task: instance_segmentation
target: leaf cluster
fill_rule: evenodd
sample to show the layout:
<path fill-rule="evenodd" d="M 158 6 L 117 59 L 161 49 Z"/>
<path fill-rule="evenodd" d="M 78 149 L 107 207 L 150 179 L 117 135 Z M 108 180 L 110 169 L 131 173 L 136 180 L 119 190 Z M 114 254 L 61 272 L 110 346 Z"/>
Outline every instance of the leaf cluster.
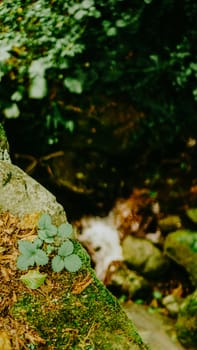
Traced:
<path fill-rule="evenodd" d="M 141 124 L 133 143 L 144 142 L 144 136 L 150 133 L 149 142 L 161 148 L 164 143 L 172 144 L 177 135 L 185 134 L 196 135 L 196 110 L 197 94 L 196 83 L 197 75 L 196 50 L 197 30 L 195 24 L 197 13 L 197 4 L 192 0 L 161 0 L 159 4 L 152 0 L 137 1 L 119 0 L 71 0 L 67 1 L 55 0 L 49 2 L 45 0 L 25 1 L 20 0 L 14 1 L 8 0 L 0 4 L 1 29 L 0 38 L 0 79 L 2 83 L 0 87 L 0 111 L 6 120 L 21 118 L 31 118 L 32 124 L 38 125 L 36 136 L 43 137 L 46 148 L 59 141 L 65 130 L 72 134 L 79 126 L 77 119 L 67 108 L 75 102 L 80 110 L 86 97 L 103 95 L 103 90 L 109 96 L 123 96 L 141 110 L 145 111 L 148 116 Z M 36 101 L 39 110 L 32 116 L 32 105 Z"/>
<path fill-rule="evenodd" d="M 40 218 L 38 224 L 38 237 L 32 242 L 25 240 L 19 240 L 18 244 L 19 248 L 20 254 L 17 260 L 17 267 L 22 270 L 26 270 L 30 267 L 35 265 L 40 266 L 47 265 L 51 258 L 51 264 L 53 272 L 59 272 L 65 269 L 70 272 L 75 272 L 79 270 L 82 264 L 80 257 L 76 254 L 74 254 L 74 244 L 72 240 L 72 234 L 73 230 L 71 224 L 67 223 L 62 224 L 58 227 L 52 224 L 51 219 L 49 215 L 45 213 Z"/>

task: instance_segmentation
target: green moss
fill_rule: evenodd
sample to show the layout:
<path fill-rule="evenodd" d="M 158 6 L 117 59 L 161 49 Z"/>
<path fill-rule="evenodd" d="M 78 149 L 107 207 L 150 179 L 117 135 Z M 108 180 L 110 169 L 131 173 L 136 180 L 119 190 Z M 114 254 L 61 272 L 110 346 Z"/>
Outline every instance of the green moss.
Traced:
<path fill-rule="evenodd" d="M 197 290 L 194 291 L 194 292 L 185 299 L 181 306 L 176 325 L 177 333 L 179 339 L 184 345 L 191 346 L 195 346 L 197 343 Z"/>
<path fill-rule="evenodd" d="M 42 292 L 36 291 L 22 295 L 16 304 L 13 306 L 12 313 L 15 318 L 26 321 L 30 325 L 37 330 L 40 336 L 46 340 L 47 349 L 59 349 L 63 350 L 70 349 L 100 349 L 104 350 L 125 349 L 148 349 L 143 343 L 132 324 L 127 317 L 116 300 L 95 276 L 93 271 L 87 275 L 87 271 L 83 270 L 77 274 L 64 273 L 55 279 L 54 285 L 51 290 L 47 290 L 47 286 L 43 288 Z M 38 344 L 36 349 L 40 349 Z"/>

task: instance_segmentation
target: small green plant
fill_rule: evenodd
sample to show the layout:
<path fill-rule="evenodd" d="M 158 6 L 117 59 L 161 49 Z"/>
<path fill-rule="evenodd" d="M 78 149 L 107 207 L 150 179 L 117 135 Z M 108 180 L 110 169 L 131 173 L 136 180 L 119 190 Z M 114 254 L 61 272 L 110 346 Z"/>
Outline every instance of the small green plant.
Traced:
<path fill-rule="evenodd" d="M 74 245 L 72 241 L 72 236 L 73 230 L 71 224 L 67 223 L 62 224 L 58 227 L 52 224 L 50 216 L 45 213 L 40 218 L 38 224 L 38 235 L 33 242 L 25 240 L 19 240 L 18 243 L 20 254 L 17 260 L 17 267 L 21 270 L 26 270 L 30 267 L 35 265 L 40 266 L 47 265 L 50 259 L 53 272 L 60 272 L 64 269 L 70 272 L 75 272 L 79 270 L 82 264 L 80 257 L 76 254 L 74 254 Z M 36 271 L 29 271 L 26 275 L 21 277 L 22 281 L 29 287 L 34 289 L 39 287 L 44 282 L 46 275 L 45 276 Z"/>

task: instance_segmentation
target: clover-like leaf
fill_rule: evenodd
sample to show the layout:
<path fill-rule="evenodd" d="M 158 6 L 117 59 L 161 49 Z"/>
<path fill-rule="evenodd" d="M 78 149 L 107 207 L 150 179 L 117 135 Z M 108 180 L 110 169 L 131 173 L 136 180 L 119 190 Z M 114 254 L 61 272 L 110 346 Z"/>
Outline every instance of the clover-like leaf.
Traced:
<path fill-rule="evenodd" d="M 74 272 L 78 271 L 81 267 L 82 266 L 82 262 L 79 256 L 75 254 L 72 254 L 64 258 L 64 265 L 66 269 L 70 272 Z"/>
<path fill-rule="evenodd" d="M 67 257 L 65 256 L 71 255 L 74 249 L 74 247 L 73 243 L 69 240 L 68 240 L 62 244 L 58 250 L 58 255 L 60 256 Z"/>
<path fill-rule="evenodd" d="M 33 266 L 36 262 L 37 265 L 44 265 L 48 263 L 48 257 L 46 253 L 41 249 L 37 247 L 40 242 L 38 241 L 32 242 L 34 243 L 27 241 L 20 241 L 18 242 L 19 248 L 19 250 L 21 253 L 17 260 L 17 267 L 22 270 L 26 270 L 29 266 Z"/>
<path fill-rule="evenodd" d="M 37 265 L 41 265 L 42 266 L 47 264 L 48 262 L 48 257 L 46 253 L 42 250 L 41 249 L 37 249 L 35 252 L 34 258 L 35 262 Z"/>
<path fill-rule="evenodd" d="M 39 230 L 38 231 L 38 236 L 39 238 L 47 243 L 52 243 L 54 241 L 54 237 L 57 233 L 57 229 L 55 225 L 50 224 L 47 228 Z"/>
<path fill-rule="evenodd" d="M 29 266 L 33 266 L 35 262 L 35 252 L 37 249 L 35 243 L 30 242 L 21 240 L 22 241 L 18 241 L 19 250 L 21 253 L 17 260 L 17 267 L 22 270 L 26 270 Z"/>
<path fill-rule="evenodd" d="M 35 246 L 32 242 L 25 240 L 22 240 L 18 241 L 18 243 L 19 250 L 22 254 L 26 254 L 26 255 L 30 254 L 31 256 L 31 253 L 35 250 Z"/>
<path fill-rule="evenodd" d="M 35 262 L 34 259 L 33 255 L 31 258 L 27 259 L 27 257 L 26 256 L 22 254 L 22 255 L 19 256 L 17 260 L 17 263 L 16 264 L 18 269 L 23 270 L 27 270 L 29 266 L 33 266 Z"/>
<path fill-rule="evenodd" d="M 61 256 L 58 255 L 56 256 L 52 259 L 52 268 L 54 272 L 59 272 L 63 270 L 64 268 L 64 261 L 61 257 Z"/>
<path fill-rule="evenodd" d="M 47 274 L 41 274 L 39 271 L 35 270 L 31 270 L 26 274 L 20 277 L 20 278 L 25 285 L 29 288 L 32 289 L 36 289 L 40 287 L 44 282 L 46 278 Z"/>
<path fill-rule="evenodd" d="M 36 247 L 39 248 L 42 246 L 43 242 L 42 240 L 37 237 L 34 241 L 35 242 L 33 242 Z"/>
<path fill-rule="evenodd" d="M 50 226 L 51 224 L 51 218 L 49 214 L 45 213 L 43 213 L 38 222 L 38 226 L 40 229 L 44 229 L 44 230 Z"/>
<path fill-rule="evenodd" d="M 64 239 L 71 238 L 73 231 L 72 225 L 68 223 L 65 223 L 61 224 L 58 228 L 58 235 L 59 237 Z"/>

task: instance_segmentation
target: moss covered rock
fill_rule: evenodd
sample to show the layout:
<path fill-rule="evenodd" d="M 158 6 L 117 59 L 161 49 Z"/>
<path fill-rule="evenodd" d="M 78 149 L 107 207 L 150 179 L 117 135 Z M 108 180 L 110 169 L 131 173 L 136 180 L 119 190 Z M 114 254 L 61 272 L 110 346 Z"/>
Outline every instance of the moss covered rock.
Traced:
<path fill-rule="evenodd" d="M 166 238 L 164 245 L 165 253 L 173 260 L 180 265 L 183 266 L 188 273 L 192 284 L 196 287 L 197 287 L 197 252 L 193 249 L 193 245 L 197 238 L 197 232 L 184 229 L 180 230 L 178 230 L 169 234 Z"/>
<path fill-rule="evenodd" d="M 53 272 L 50 264 L 43 266 L 37 266 L 36 270 L 46 275 L 45 283 L 36 289 L 31 289 L 24 285 L 21 279 L 25 272 L 17 269 L 16 262 L 19 254 L 18 245 L 18 240 L 24 239 L 33 240 L 37 234 L 37 222 L 40 214 L 46 212 L 51 215 L 53 224 L 59 225 L 67 222 L 66 215 L 62 206 L 56 202 L 55 197 L 42 186 L 16 166 L 2 160 L 0 164 L 0 253 L 2 257 L 0 261 L 0 279 L 1 283 L 0 304 L 0 343 L 7 344 L 7 349 L 27 349 L 64 350 L 68 349 L 105 350 L 144 350 L 148 349 L 138 334 L 132 322 L 128 318 L 116 299 L 97 278 L 90 265 L 90 260 L 88 254 L 77 241 L 73 241 L 75 252 L 82 260 L 82 266 L 79 271 L 72 273 L 65 271 L 58 273 Z"/>
<path fill-rule="evenodd" d="M 188 347 L 192 346 L 192 347 L 196 348 L 197 342 L 197 290 L 195 290 L 192 294 L 185 298 L 185 299 L 181 306 L 176 325 L 177 333 L 179 339 L 184 345 Z"/>

